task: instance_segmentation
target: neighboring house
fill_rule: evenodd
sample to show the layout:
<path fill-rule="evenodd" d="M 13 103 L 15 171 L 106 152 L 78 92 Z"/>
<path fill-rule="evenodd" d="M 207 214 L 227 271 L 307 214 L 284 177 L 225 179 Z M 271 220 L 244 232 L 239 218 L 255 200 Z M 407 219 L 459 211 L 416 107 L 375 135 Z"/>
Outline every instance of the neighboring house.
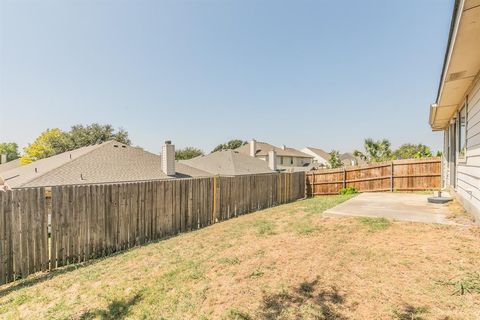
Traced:
<path fill-rule="evenodd" d="M 356 157 L 351 153 L 343 153 L 339 157 L 345 167 L 352 166 L 362 165 L 367 164 L 367 162 L 358 157 Z"/>
<path fill-rule="evenodd" d="M 280 148 L 264 142 L 258 142 L 253 139 L 249 143 L 235 149 L 240 153 L 261 159 L 265 161 L 269 161 L 269 152 L 275 151 L 277 168 L 283 170 L 287 169 L 295 171 L 295 168 L 307 167 L 309 165 L 313 162 L 313 156 L 302 152 L 296 149 L 287 147 L 284 145 Z"/>
<path fill-rule="evenodd" d="M 0 165 L 0 173 L 14 169 L 21 166 L 21 164 L 20 159 L 16 159 L 8 162 L 2 162 Z"/>
<path fill-rule="evenodd" d="M 306 147 L 306 148 L 301 149 L 302 152 L 308 154 L 313 157 L 313 161 L 319 165 L 319 167 L 327 167 L 329 166 L 330 154 L 323 150 L 319 148 L 310 147 Z"/>
<path fill-rule="evenodd" d="M 219 151 L 206 155 L 187 160 L 180 161 L 180 163 L 185 164 L 189 166 L 209 173 L 213 175 L 234 176 L 252 174 L 262 174 L 275 172 L 275 165 L 273 165 L 271 169 L 266 161 L 243 154 L 235 150 L 227 150 L 223 151 Z"/>
<path fill-rule="evenodd" d="M 441 77 L 435 104 L 431 105 L 429 121 L 431 128 L 435 131 L 442 131 L 444 135 L 443 170 L 443 185 L 450 188 L 456 194 L 467 210 L 480 219 L 480 4 L 478 0 L 457 0 L 455 3 L 446 53 Z"/>
<path fill-rule="evenodd" d="M 0 172 L 0 179 L 9 188 L 29 187 L 100 183 L 114 183 L 153 180 L 198 177 L 212 176 L 206 172 L 175 161 L 175 147 L 168 142 L 163 148 L 162 156 L 151 153 L 137 147 L 130 146 L 114 141 L 109 141 L 101 144 L 84 147 L 33 162 L 33 163 L 2 172 Z"/>
<path fill-rule="evenodd" d="M 312 155 L 314 158 L 314 162 L 312 165 L 317 168 L 330 167 L 330 163 L 329 162 L 331 157 L 330 154 L 321 149 L 317 148 L 310 147 L 306 147 L 300 151 Z M 345 167 L 351 166 L 362 165 L 367 163 L 358 157 L 356 157 L 351 153 L 344 153 L 338 156 Z"/>

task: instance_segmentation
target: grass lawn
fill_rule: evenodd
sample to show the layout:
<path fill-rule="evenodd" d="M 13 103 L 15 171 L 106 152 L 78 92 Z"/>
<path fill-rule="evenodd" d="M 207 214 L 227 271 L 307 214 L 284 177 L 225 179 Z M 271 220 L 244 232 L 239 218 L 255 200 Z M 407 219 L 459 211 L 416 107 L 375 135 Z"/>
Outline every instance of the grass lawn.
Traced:
<path fill-rule="evenodd" d="M 32 277 L 0 288 L 0 318 L 98 319 L 141 318 L 166 319 L 480 319 L 480 232 L 478 227 L 461 227 L 410 223 L 366 218 L 329 218 L 321 216 L 324 210 L 346 200 L 352 196 L 331 196 L 304 200 L 251 214 L 214 225 L 207 228 L 127 251 L 123 253 L 87 264 Z"/>

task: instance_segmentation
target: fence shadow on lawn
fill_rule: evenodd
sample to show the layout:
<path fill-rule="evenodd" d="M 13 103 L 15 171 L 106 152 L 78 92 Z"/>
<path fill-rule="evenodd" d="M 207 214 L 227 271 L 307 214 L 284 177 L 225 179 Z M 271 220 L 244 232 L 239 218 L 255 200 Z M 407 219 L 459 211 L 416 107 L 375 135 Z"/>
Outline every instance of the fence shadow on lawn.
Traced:
<path fill-rule="evenodd" d="M 5 288 L 0 287 L 0 298 L 10 293 L 14 292 L 23 288 L 32 286 L 57 277 L 58 276 L 81 269 L 90 266 L 95 265 L 107 259 L 114 257 L 118 255 L 124 254 L 132 250 L 142 247 L 142 246 L 161 242 L 169 239 L 175 237 L 175 235 L 171 236 L 167 236 L 163 238 L 151 241 L 147 243 L 121 251 L 115 252 L 107 256 L 100 257 L 96 259 L 86 261 L 68 265 L 55 269 L 41 273 L 35 274 L 29 276 L 24 279 L 20 279 L 14 282 L 10 285 Z"/>
<path fill-rule="evenodd" d="M 35 275 L 30 276 L 24 279 L 20 279 L 17 281 L 13 282 L 13 284 L 4 288 L 0 287 L 0 297 L 6 296 L 8 294 L 24 288 L 32 286 L 54 278 L 61 275 L 83 268 L 92 265 L 96 264 L 104 259 L 108 258 L 113 256 L 105 257 L 96 260 L 92 260 L 81 263 L 68 265 L 67 266 L 50 271 L 41 274 Z M 123 253 L 122 251 L 118 253 Z"/>

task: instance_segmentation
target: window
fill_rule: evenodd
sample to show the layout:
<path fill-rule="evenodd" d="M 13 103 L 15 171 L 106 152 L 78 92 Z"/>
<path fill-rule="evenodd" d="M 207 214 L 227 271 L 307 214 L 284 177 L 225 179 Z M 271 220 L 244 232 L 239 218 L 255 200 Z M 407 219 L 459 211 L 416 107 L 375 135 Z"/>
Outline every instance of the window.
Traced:
<path fill-rule="evenodd" d="M 283 165 L 284 163 L 284 157 L 280 157 L 280 164 Z"/>
<path fill-rule="evenodd" d="M 294 161 L 292 156 L 291 159 L 290 164 L 293 165 Z"/>
<path fill-rule="evenodd" d="M 458 147 L 459 157 L 461 158 L 465 157 L 466 147 L 466 118 L 467 116 L 466 111 L 467 109 L 465 104 L 459 112 L 459 118 L 458 116 L 459 121 L 458 126 Z"/>

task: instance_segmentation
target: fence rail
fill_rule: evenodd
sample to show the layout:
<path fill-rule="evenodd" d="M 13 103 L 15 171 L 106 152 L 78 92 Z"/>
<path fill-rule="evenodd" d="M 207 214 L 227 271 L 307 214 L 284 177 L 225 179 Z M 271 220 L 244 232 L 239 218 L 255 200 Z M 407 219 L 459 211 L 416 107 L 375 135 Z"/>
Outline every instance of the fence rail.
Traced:
<path fill-rule="evenodd" d="M 338 169 L 328 169 L 311 171 L 306 173 L 306 192 L 307 196 L 337 194 L 341 188 L 352 187 L 361 192 L 400 191 L 413 191 L 435 189 L 439 188 L 440 184 L 441 170 L 441 158 L 427 158 L 425 159 L 397 160 L 381 163 L 355 167 L 350 167 Z"/>
<path fill-rule="evenodd" d="M 273 174 L 172 180 L 100 185 L 54 186 L 49 194 L 51 205 L 47 204 L 45 188 L 17 189 L 0 193 L 0 284 L 14 281 L 36 272 L 50 270 L 73 263 L 81 262 L 104 256 L 154 240 L 197 229 L 247 213 L 300 199 L 305 196 L 305 173 L 277 173 Z M 48 222 L 51 218 L 50 233 Z"/>

